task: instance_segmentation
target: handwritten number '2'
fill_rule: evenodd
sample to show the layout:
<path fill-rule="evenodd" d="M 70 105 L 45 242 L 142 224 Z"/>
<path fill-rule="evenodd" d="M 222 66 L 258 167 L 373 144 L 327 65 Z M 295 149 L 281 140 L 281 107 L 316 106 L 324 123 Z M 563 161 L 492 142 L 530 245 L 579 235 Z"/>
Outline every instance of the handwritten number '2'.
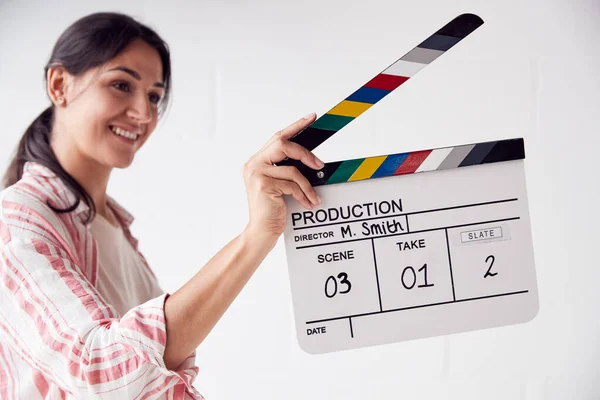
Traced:
<path fill-rule="evenodd" d="M 486 259 L 486 264 L 490 259 L 491 261 L 490 265 L 485 275 L 484 274 L 484 278 L 486 278 L 489 276 L 491 276 L 492 277 L 497 275 L 498 273 L 497 272 L 495 273 L 490 272 L 493 265 L 495 261 L 495 257 L 493 255 L 489 255 Z"/>

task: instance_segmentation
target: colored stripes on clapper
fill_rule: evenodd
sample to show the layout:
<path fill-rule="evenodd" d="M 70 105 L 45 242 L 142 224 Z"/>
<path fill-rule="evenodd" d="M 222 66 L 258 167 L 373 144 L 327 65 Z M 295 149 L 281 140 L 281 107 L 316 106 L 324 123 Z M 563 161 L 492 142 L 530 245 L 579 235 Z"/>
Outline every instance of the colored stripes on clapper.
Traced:
<path fill-rule="evenodd" d="M 324 168 L 319 171 L 313 170 L 303 164 L 300 168 L 301 172 L 313 186 L 332 184 L 431 171 L 450 169 L 469 166 L 521 159 L 525 158 L 523 138 L 497 141 L 420 151 L 333 162 L 325 164 Z"/>
<path fill-rule="evenodd" d="M 454 19 L 406 54 L 315 121 L 308 127 L 290 139 L 310 150 L 315 148 L 409 79 L 419 71 L 439 57 L 483 24 L 483 19 L 473 14 L 462 14 Z M 285 161 L 277 164 L 295 164 L 291 161 Z"/>

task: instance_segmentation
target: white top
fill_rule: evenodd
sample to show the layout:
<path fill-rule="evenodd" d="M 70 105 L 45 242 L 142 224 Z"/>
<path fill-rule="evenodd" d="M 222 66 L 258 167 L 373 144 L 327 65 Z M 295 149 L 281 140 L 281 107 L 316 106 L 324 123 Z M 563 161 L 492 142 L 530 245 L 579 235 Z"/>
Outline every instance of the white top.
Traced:
<path fill-rule="evenodd" d="M 159 296 L 163 293 L 158 284 L 147 268 L 144 267 L 137 253 L 125 236 L 121 226 L 114 226 L 100 214 L 97 214 L 91 224 L 91 232 L 97 243 L 99 261 L 97 289 L 106 300 L 117 309 L 118 314 L 123 315 L 132 308 L 152 298 Z M 113 215 L 112 211 L 108 211 Z"/>

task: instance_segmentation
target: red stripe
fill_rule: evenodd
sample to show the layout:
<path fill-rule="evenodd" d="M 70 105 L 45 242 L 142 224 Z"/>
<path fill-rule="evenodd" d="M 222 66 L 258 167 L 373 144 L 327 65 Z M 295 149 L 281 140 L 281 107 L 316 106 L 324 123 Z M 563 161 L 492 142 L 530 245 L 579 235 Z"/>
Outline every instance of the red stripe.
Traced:
<path fill-rule="evenodd" d="M 181 385 L 177 385 L 174 387 L 173 398 L 176 399 L 183 399 L 186 391 L 185 390 L 185 386 L 180 384 Z"/>
<path fill-rule="evenodd" d="M 2 240 L 2 242 L 6 245 L 9 241 L 10 243 L 11 237 L 10 232 L 6 224 L 2 221 L 0 221 L 0 236 Z"/>
<path fill-rule="evenodd" d="M 132 317 L 125 319 L 121 322 L 121 328 L 130 329 L 145 336 L 150 340 L 157 341 L 163 348 L 166 344 L 166 332 L 158 328 L 148 325 L 146 325 Z"/>
<path fill-rule="evenodd" d="M 33 380 L 36 387 L 41 395 L 42 398 L 46 398 L 49 390 L 49 387 L 48 382 L 43 375 L 36 370 L 32 370 Z"/>
<path fill-rule="evenodd" d="M 141 399 L 144 400 L 164 390 L 165 387 L 170 386 L 172 381 L 177 378 L 173 376 L 172 376 L 168 378 L 170 379 L 165 379 L 165 380 L 161 385 L 146 393 Z"/>
<path fill-rule="evenodd" d="M 392 175 L 410 174 L 415 172 L 418 168 L 429 155 L 432 150 L 428 150 L 424 151 L 420 151 L 411 153 Z"/>
<path fill-rule="evenodd" d="M 144 393 L 150 385 L 154 383 L 159 377 L 156 377 L 145 385 L 142 389 L 140 393 L 134 398 L 136 400 L 140 398 L 140 396 L 144 395 Z M 146 396 L 147 398 L 147 395 Z"/>
<path fill-rule="evenodd" d="M 9 346 L 5 346 L 5 353 L 10 360 L 9 363 L 10 367 L 9 371 L 13 371 L 17 369 L 17 364 L 15 363 L 15 359 L 14 357 L 15 353 Z M 19 378 L 18 374 L 17 376 L 13 378 L 15 382 L 15 395 L 14 395 L 16 398 L 16 391 L 18 391 L 21 384 Z"/>
<path fill-rule="evenodd" d="M 90 280 L 92 284 L 96 288 L 98 277 L 97 279 L 98 262 L 97 245 L 94 245 L 95 240 L 92 239 L 91 248 L 92 253 L 91 256 L 91 270 L 90 274 L 91 274 Z M 87 251 L 88 247 L 88 235 L 85 235 L 85 242 L 84 247 Z M 87 263 L 87 258 L 86 261 Z M 112 318 L 112 313 L 111 316 Z"/>
<path fill-rule="evenodd" d="M 145 361 L 135 355 L 134 351 L 130 351 L 131 357 L 117 364 L 104 368 L 91 371 L 82 370 L 80 363 L 71 363 L 67 366 L 71 375 L 81 379 L 90 385 L 93 385 L 110 382 L 117 380 L 117 381 L 133 372 L 138 370 L 140 366 L 143 366 Z"/>
<path fill-rule="evenodd" d="M 8 356 L 7 356 L 3 346 L 0 343 L 0 399 L 16 398 L 15 390 L 17 384 L 13 376 L 7 373 L 7 371 L 10 371 Z M 8 384 L 9 380 L 11 382 L 12 390 L 9 395 L 8 388 Z M 2 368 L 2 364 L 6 364 L 7 368 L 6 369 Z"/>
<path fill-rule="evenodd" d="M 363 86 L 366 87 L 386 90 L 390 91 L 395 89 L 403 83 L 409 79 L 409 77 L 398 76 L 394 75 L 383 74 L 379 74 Z"/>
<path fill-rule="evenodd" d="M 149 307 L 148 308 L 144 307 L 145 308 L 139 308 L 130 310 L 126 315 L 133 314 L 137 316 L 142 319 L 147 319 L 157 321 L 164 325 L 166 322 L 163 315 L 162 309 L 158 309 L 161 311 L 158 314 L 150 312 L 151 311 Z M 155 310 L 154 306 L 152 309 Z"/>

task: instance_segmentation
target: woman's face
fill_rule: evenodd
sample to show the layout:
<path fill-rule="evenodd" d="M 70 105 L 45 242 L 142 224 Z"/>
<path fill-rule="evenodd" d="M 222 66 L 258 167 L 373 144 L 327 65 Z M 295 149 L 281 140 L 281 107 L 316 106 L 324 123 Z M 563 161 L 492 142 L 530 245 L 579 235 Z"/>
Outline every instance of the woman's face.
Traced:
<path fill-rule="evenodd" d="M 65 80 L 67 84 L 64 93 L 66 103 L 57 112 L 58 133 L 67 137 L 69 153 L 73 156 L 77 153 L 78 161 L 94 161 L 102 166 L 124 168 L 130 165 L 136 152 L 146 141 L 156 127 L 158 115 L 158 103 L 165 93 L 162 80 L 162 63 L 158 52 L 143 41 L 138 40 L 133 42 L 115 58 L 101 66 L 90 70 L 78 77 Z"/>

